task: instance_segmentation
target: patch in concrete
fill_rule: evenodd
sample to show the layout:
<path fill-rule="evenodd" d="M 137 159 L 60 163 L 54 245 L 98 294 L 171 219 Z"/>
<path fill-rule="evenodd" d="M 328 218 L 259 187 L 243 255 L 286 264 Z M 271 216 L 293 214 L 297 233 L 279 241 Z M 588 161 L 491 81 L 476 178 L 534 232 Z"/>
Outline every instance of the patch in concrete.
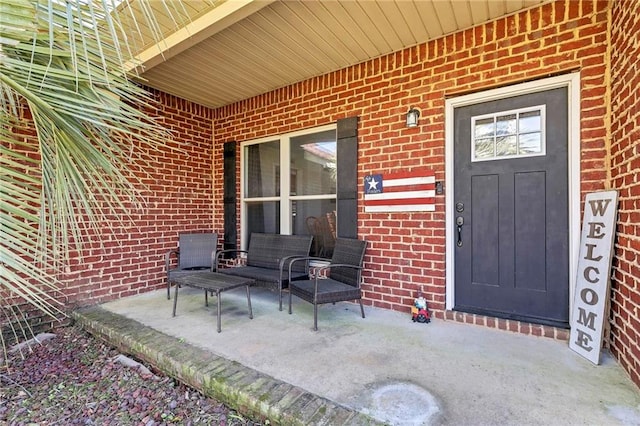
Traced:
<path fill-rule="evenodd" d="M 607 406 L 607 410 L 609 415 L 615 418 L 620 421 L 622 425 L 635 426 L 640 424 L 640 407 L 633 409 L 629 407 L 623 406 Z"/>
<path fill-rule="evenodd" d="M 437 400 L 432 394 L 423 388 L 409 383 L 391 383 L 374 386 L 373 390 L 369 391 L 363 398 L 361 411 L 380 421 L 397 426 L 421 426 L 431 424 L 441 410 Z"/>

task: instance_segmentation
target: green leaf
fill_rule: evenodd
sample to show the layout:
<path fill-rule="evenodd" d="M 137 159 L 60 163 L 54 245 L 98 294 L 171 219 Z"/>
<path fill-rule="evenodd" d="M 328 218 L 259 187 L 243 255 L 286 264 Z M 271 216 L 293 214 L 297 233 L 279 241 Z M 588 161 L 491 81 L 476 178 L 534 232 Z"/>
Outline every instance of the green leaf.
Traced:
<path fill-rule="evenodd" d="M 0 45 L 15 45 L 21 42 L 29 40 L 33 37 L 33 33 L 37 30 L 35 15 L 37 9 L 27 0 L 2 0 L 0 3 Z M 3 58 L 0 53 L 0 60 Z"/>

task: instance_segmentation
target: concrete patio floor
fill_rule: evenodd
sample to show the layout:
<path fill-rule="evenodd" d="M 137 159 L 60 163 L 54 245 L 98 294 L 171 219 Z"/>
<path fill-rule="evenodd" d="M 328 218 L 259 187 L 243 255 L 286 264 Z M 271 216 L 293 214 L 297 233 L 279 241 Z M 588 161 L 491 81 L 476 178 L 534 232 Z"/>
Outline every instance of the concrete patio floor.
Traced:
<path fill-rule="evenodd" d="M 163 290 L 127 298 L 79 311 L 75 318 L 88 329 L 156 364 L 169 365 L 182 379 L 206 390 L 215 388 L 214 396 L 234 394 L 225 402 L 247 408 L 249 415 L 270 419 L 271 423 L 306 424 L 364 424 L 377 422 L 398 425 L 640 425 L 640 392 L 608 353 L 604 352 L 602 365 L 595 366 L 570 350 L 566 342 L 436 319 L 428 324 L 412 323 L 410 315 L 365 306 L 366 319 L 361 319 L 358 305 L 347 303 L 320 306 L 319 311 L 319 332 L 312 331 L 313 315 L 312 306 L 295 298 L 292 316 L 286 310 L 278 311 L 276 294 L 260 288 L 252 288 L 253 319 L 249 319 L 244 288 L 222 293 L 222 333 L 216 333 L 216 300 L 210 296 L 210 306 L 205 308 L 203 291 L 183 287 L 180 291 L 176 317 L 171 316 L 173 300 L 168 301 Z"/>

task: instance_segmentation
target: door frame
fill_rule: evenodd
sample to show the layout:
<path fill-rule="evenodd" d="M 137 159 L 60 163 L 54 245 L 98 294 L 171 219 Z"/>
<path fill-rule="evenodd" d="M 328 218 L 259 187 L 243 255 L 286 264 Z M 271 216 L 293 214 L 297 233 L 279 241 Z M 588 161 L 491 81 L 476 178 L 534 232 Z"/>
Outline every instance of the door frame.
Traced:
<path fill-rule="evenodd" d="M 580 196 L 581 192 L 580 169 L 580 72 L 568 74 L 479 92 L 455 97 L 445 100 L 445 183 L 445 198 L 446 214 L 445 218 L 446 256 L 446 310 L 452 310 L 455 305 L 455 267 L 454 214 L 454 109 L 465 106 L 510 97 L 528 94 L 563 87 L 567 87 L 568 103 L 568 177 L 569 262 L 569 301 L 572 306 L 575 283 L 575 270 L 579 247 L 580 225 Z"/>

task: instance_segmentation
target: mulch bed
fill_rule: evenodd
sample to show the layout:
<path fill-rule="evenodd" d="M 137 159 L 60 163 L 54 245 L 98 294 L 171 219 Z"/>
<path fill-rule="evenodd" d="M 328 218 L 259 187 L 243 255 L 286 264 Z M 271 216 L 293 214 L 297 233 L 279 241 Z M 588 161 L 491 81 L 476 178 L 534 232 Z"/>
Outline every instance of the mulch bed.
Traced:
<path fill-rule="evenodd" d="M 119 353 L 74 325 L 54 330 L 56 337 L 26 349 L 8 354 L 8 363 L 3 362 L 0 355 L 0 424 L 15 425 L 142 425 L 146 426 L 169 425 L 260 425 L 241 416 L 221 403 L 202 394 L 156 371 L 146 374 L 140 369 L 127 366 L 117 360 Z"/>

